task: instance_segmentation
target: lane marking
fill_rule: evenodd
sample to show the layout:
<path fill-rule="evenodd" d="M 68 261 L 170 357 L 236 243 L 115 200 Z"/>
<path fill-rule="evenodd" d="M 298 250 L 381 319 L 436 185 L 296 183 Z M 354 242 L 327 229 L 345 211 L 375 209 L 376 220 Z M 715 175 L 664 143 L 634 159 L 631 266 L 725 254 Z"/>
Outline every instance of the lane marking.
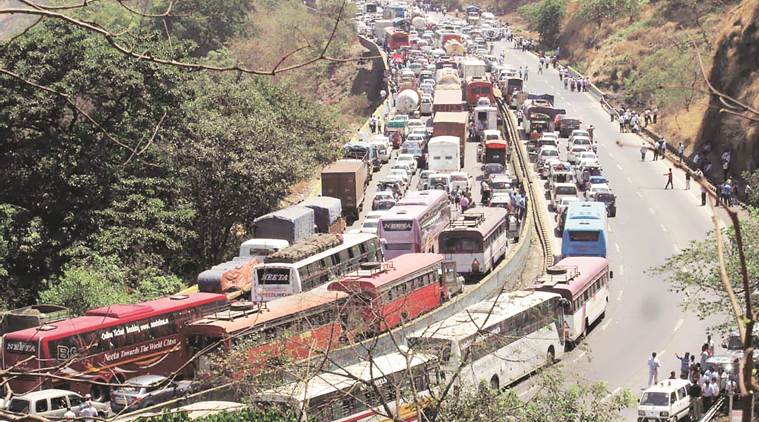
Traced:
<path fill-rule="evenodd" d="M 573 360 L 573 364 L 574 363 L 578 361 L 587 354 L 585 353 L 587 352 L 583 351 Z"/>
<path fill-rule="evenodd" d="M 651 214 L 655 215 L 656 213 L 654 209 L 650 207 L 648 208 L 650 209 L 648 209 Z"/>
<path fill-rule="evenodd" d="M 666 351 L 666 349 L 664 349 L 657 355 L 660 356 L 664 356 L 664 355 Z"/>
<path fill-rule="evenodd" d="M 620 247 L 618 243 L 615 243 L 615 247 L 618 253 L 622 252 L 621 251 Z"/>
<path fill-rule="evenodd" d="M 633 182 L 632 178 L 628 176 L 627 179 L 628 183 L 632 184 Z"/>
<path fill-rule="evenodd" d="M 623 265 L 619 265 L 619 267 L 618 271 L 620 274 L 620 276 L 623 276 L 624 274 L 624 267 Z"/>
<path fill-rule="evenodd" d="M 609 232 L 613 232 L 613 230 L 611 226 L 608 226 L 608 230 Z"/>
<path fill-rule="evenodd" d="M 674 328 L 673 333 L 678 331 L 682 326 L 684 324 L 684 320 L 685 319 L 681 318 L 676 322 L 676 324 Z"/>
<path fill-rule="evenodd" d="M 621 302 L 623 294 L 623 290 L 620 290 L 617 297 L 617 301 L 620 302 Z"/>
<path fill-rule="evenodd" d="M 660 224 L 660 227 L 663 232 L 667 232 L 668 231 L 666 227 L 662 224 Z"/>
<path fill-rule="evenodd" d="M 610 158 L 614 159 L 615 158 L 614 156 L 610 151 L 608 154 Z"/>
<path fill-rule="evenodd" d="M 639 198 L 643 198 L 643 196 L 641 192 L 637 191 L 635 192 L 636 194 Z"/>
<path fill-rule="evenodd" d="M 612 319 L 610 319 L 600 327 L 601 329 L 601 331 L 605 331 L 608 327 L 612 321 Z"/>
<path fill-rule="evenodd" d="M 618 163 L 617 162 L 616 166 L 619 170 L 623 170 L 622 166 Z"/>
<path fill-rule="evenodd" d="M 677 243 L 673 243 L 673 247 L 674 247 L 676 253 L 679 254 L 681 251 L 681 249 Z"/>

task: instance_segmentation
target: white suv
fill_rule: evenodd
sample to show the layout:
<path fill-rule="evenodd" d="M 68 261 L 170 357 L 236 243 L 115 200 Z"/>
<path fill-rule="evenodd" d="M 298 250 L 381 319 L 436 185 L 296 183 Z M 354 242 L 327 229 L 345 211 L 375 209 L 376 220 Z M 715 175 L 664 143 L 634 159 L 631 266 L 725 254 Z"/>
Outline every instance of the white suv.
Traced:
<path fill-rule="evenodd" d="M 681 379 L 667 379 L 656 384 L 646 389 L 639 400 L 638 413 L 638 422 L 673 422 L 689 417 L 690 399 L 688 392 L 690 381 Z"/>
<path fill-rule="evenodd" d="M 80 412 L 80 405 L 84 402 L 84 398 L 77 393 L 71 391 L 59 389 L 46 389 L 12 397 L 8 403 L 7 410 L 11 412 L 46 418 L 62 418 L 70 407 L 78 416 Z M 108 409 L 108 404 L 96 401 L 92 401 L 93 407 L 95 407 L 101 417 L 109 414 Z"/>

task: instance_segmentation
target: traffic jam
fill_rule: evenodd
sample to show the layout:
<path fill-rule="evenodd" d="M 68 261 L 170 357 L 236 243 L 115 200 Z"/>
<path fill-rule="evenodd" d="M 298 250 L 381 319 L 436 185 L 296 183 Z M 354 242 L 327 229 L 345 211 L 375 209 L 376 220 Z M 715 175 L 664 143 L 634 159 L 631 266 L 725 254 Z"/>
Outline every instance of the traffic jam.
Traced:
<path fill-rule="evenodd" d="M 430 12 L 429 5 L 359 2 L 354 20 L 357 33 L 369 38 L 388 53 L 389 98 L 368 124 L 369 130 L 344 146 L 344 158 L 325 167 L 320 174 L 318 195 L 255 219 L 251 238 L 241 244 L 237 256 L 200 273 L 194 286 L 174 295 L 143 303 L 111 305 L 72 318 L 63 309 L 41 306 L 11 311 L 3 330 L 2 361 L 7 415 L 61 418 L 71 412 L 78 416 L 122 417 L 136 411 L 159 412 L 162 407 L 196 406 L 180 399 L 200 393 L 214 373 L 240 377 L 224 358 L 244 345 L 249 375 L 263 374 L 336 350 L 351 349 L 400 327 L 414 327 L 397 350 L 370 359 L 345 362 L 340 370 L 313 374 L 310 378 L 267 389 L 254 397 L 231 397 L 228 409 L 244 406 L 238 402 L 283 406 L 315 420 L 373 420 L 391 410 L 401 420 L 416 420 L 415 406 L 429 403 L 404 396 L 400 401 L 366 393 L 356 400 L 353 396 L 371 382 L 424 396 L 454 380 L 459 386 L 474 388 L 483 382 L 495 389 L 510 386 L 571 350 L 605 314 L 611 274 L 606 257 L 606 219 L 616 215 L 615 198 L 595 154 L 593 132 L 555 107 L 551 94 L 529 92 L 517 69 L 508 65 L 508 54 L 492 55 L 492 43 L 512 36 L 491 14 L 472 6 L 456 16 Z M 515 143 L 523 142 L 540 176 L 562 240 L 561 259 L 526 288 L 477 301 L 467 296 L 476 286 L 492 282 L 517 243 L 526 218 L 527 193 L 513 169 Z M 519 122 L 528 140 L 510 139 L 510 121 Z M 437 313 L 453 302 L 467 305 L 460 312 Z"/>

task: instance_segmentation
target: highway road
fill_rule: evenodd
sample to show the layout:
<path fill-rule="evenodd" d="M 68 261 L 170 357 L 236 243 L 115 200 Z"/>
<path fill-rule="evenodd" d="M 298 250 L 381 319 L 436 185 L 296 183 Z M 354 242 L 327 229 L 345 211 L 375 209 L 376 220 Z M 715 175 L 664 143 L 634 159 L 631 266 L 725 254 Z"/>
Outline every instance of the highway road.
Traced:
<path fill-rule="evenodd" d="M 684 190 L 684 174 L 675 168 L 675 190 L 664 190 L 669 162 L 648 160 L 641 162 L 639 149 L 643 140 L 636 135 L 619 133 L 618 124 L 610 122 L 609 116 L 590 94 L 565 90 L 556 70 L 550 69 L 539 75 L 537 56 L 511 48 L 506 42 L 498 42 L 495 48 L 496 53 L 506 50 L 506 65 L 529 68 L 529 77 L 526 85 L 529 92 L 555 94 L 557 107 L 566 109 L 568 115 L 581 118 L 585 128 L 589 123 L 595 126 L 594 136 L 599 142 L 598 155 L 606 176 L 617 196 L 618 216 L 609 220 L 609 259 L 615 276 L 611 284 L 610 302 L 606 317 L 593 329 L 584 345 L 564 356 L 563 368 L 569 374 L 577 374 L 591 380 L 605 381 L 613 392 L 628 387 L 636 396 L 647 383 L 647 359 L 653 351 L 660 353 L 662 364 L 660 378 L 666 378 L 670 370 L 679 370 L 679 362 L 673 353 L 698 352 L 706 337 L 708 323 L 700 320 L 694 314 L 681 309 L 682 294 L 670 292 L 666 281 L 647 272 L 652 266 L 659 265 L 693 240 L 700 239 L 712 228 L 710 207 L 701 207 L 698 186 L 694 184 L 691 191 Z M 518 387 L 524 396 L 528 395 L 532 384 L 528 381 Z M 631 421 L 636 418 L 635 408 L 624 413 Z M 559 251 L 560 239 L 554 239 L 555 250 Z M 560 149 L 566 146 L 566 140 L 562 140 Z M 553 221 L 552 212 L 547 219 Z"/>

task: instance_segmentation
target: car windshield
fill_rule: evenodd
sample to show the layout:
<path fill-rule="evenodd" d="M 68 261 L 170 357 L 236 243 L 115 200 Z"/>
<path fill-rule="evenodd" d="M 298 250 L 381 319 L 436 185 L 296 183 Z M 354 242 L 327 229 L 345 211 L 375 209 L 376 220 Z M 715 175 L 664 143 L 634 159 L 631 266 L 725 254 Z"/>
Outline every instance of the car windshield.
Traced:
<path fill-rule="evenodd" d="M 607 179 L 603 177 L 593 177 L 590 179 L 590 183 L 595 184 L 604 184 L 608 183 Z"/>
<path fill-rule="evenodd" d="M 9 411 L 17 413 L 29 413 L 30 403 L 28 400 L 22 399 L 12 399 L 8 407 Z"/>
<path fill-rule="evenodd" d="M 640 401 L 640 405 L 653 406 L 669 406 L 669 394 L 662 392 L 647 392 L 642 395 L 642 397 Z"/>
<path fill-rule="evenodd" d="M 122 386 L 115 390 L 117 393 L 126 394 L 135 394 L 139 393 L 142 388 L 143 387 L 135 386 Z"/>
<path fill-rule="evenodd" d="M 451 181 L 467 181 L 467 176 L 463 175 L 451 175 Z"/>
<path fill-rule="evenodd" d="M 556 188 L 556 194 L 559 195 L 576 195 L 576 188 L 572 186 L 560 186 Z"/>
<path fill-rule="evenodd" d="M 363 226 L 361 227 L 368 228 L 376 228 L 378 224 L 378 220 L 366 220 L 363 224 Z"/>
<path fill-rule="evenodd" d="M 540 154 L 544 157 L 554 157 L 559 155 L 557 150 L 545 150 Z"/>

